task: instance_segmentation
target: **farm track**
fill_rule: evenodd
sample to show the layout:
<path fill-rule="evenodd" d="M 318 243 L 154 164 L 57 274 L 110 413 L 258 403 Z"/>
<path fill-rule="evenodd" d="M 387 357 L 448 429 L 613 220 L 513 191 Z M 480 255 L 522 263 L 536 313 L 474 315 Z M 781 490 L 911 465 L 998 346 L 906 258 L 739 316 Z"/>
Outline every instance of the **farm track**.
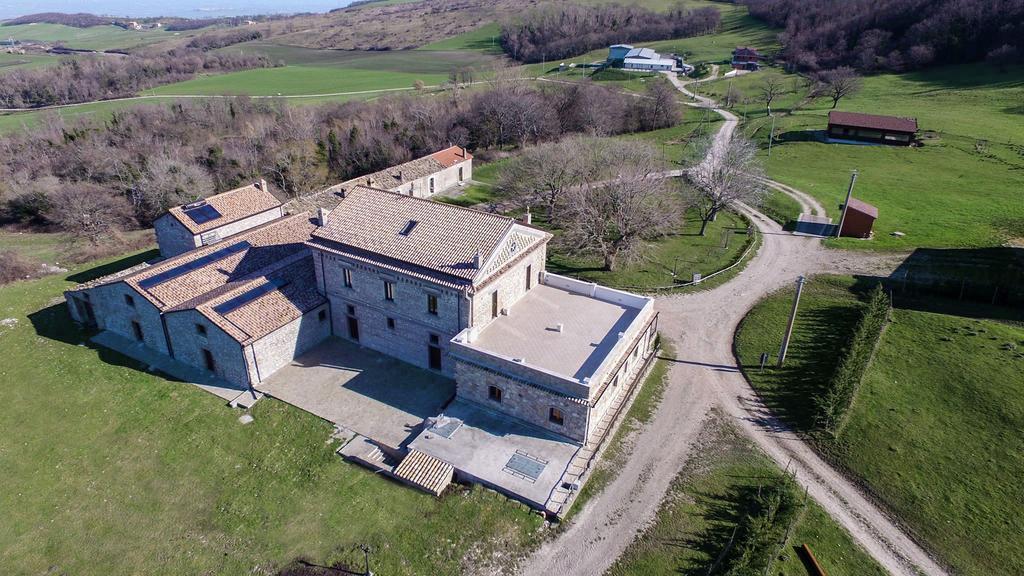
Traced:
<path fill-rule="evenodd" d="M 797 481 L 884 569 L 897 576 L 945 576 L 949 573 L 907 534 L 895 520 L 869 500 L 860 488 L 827 463 L 798 435 L 764 406 L 739 370 L 732 346 L 736 328 L 749 310 L 766 295 L 793 282 L 798 276 L 826 273 L 888 275 L 906 255 L 887 253 L 877 254 L 825 249 L 819 239 L 788 234 L 776 223 L 748 206 L 739 205 L 763 235 L 764 241 L 757 254 L 734 279 L 712 290 L 658 298 L 655 304 L 661 315 L 659 326 L 662 334 L 674 342 L 678 353 L 669 372 L 665 393 L 651 421 L 628 438 L 631 449 L 628 459 L 608 486 L 588 503 L 559 536 L 545 544 L 516 571 L 528 575 L 558 574 L 564 576 L 599 574 L 607 570 L 654 518 L 671 482 L 685 464 L 712 408 L 720 411 L 781 467 L 793 472 Z M 739 123 L 735 115 L 717 108 L 714 101 L 691 93 L 681 81 L 669 74 L 674 86 L 693 100 L 689 105 L 710 108 L 725 118 L 709 154 L 719 153 Z M 812 212 L 824 208 L 786 185 L 777 187 Z"/>

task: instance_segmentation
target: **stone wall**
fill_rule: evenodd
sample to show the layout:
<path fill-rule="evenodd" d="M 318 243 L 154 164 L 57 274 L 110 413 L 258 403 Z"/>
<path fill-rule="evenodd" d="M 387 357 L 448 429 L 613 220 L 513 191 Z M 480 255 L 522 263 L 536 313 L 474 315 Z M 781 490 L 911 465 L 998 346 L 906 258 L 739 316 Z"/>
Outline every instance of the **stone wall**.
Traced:
<path fill-rule="evenodd" d="M 89 289 L 90 298 L 97 320 L 97 324 L 100 329 L 111 331 L 132 340 L 137 340 L 132 325 L 132 321 L 137 321 L 142 329 L 145 346 L 164 354 L 169 354 L 168 344 L 165 336 L 160 312 L 154 305 L 124 282 L 116 282 Z M 125 296 L 131 296 L 133 305 L 128 304 Z"/>
<path fill-rule="evenodd" d="M 653 326 L 647 329 L 651 316 L 639 317 L 631 329 L 634 338 L 639 334 L 639 341 L 632 347 L 623 347 L 623 352 L 617 355 L 614 362 L 619 362 L 625 355 L 627 359 L 614 373 L 609 375 L 606 386 L 602 387 L 600 383 L 595 383 L 592 392 L 591 402 L 593 406 L 592 418 L 595 423 L 603 418 L 607 410 L 638 375 L 641 368 L 651 353 L 656 333 Z"/>
<path fill-rule="evenodd" d="M 198 239 L 180 222 L 173 215 L 165 214 L 154 221 L 154 228 L 161 256 L 169 258 L 179 255 L 195 248 L 198 246 Z"/>
<path fill-rule="evenodd" d="M 238 220 L 216 228 L 201 235 L 203 238 L 202 242 L 197 238 L 196 245 L 206 245 L 211 244 L 228 237 L 245 231 L 283 216 L 283 211 L 282 207 L 275 207 L 275 208 Z"/>
<path fill-rule="evenodd" d="M 166 314 L 165 319 L 176 359 L 182 362 L 204 370 L 207 370 L 203 349 L 210 350 L 214 358 L 214 373 L 219 377 L 240 387 L 247 387 L 250 383 L 250 374 L 245 361 L 241 344 L 198 312 L 194 310 L 183 310 Z M 204 326 L 206 333 L 202 334 L 197 326 Z"/>
<path fill-rule="evenodd" d="M 425 176 L 416 180 L 405 182 L 400 186 L 390 189 L 390 191 L 421 198 L 427 198 L 432 196 L 456 185 L 460 182 L 470 180 L 472 176 L 472 160 L 467 160 L 430 175 Z M 430 179 L 434 179 L 434 192 L 430 192 Z M 460 167 L 462 171 L 462 179 L 458 178 Z"/>
<path fill-rule="evenodd" d="M 472 297 L 472 312 L 473 316 L 471 324 L 477 333 L 482 330 L 494 319 L 492 313 L 492 295 L 496 290 L 499 296 L 498 301 L 499 315 L 502 308 L 509 309 L 526 294 L 526 274 L 529 266 L 531 277 L 531 288 L 538 285 L 543 274 L 546 258 L 546 244 L 542 243 L 512 268 L 504 272 L 501 276 L 482 286 L 478 290 Z"/>
<path fill-rule="evenodd" d="M 454 372 L 454 366 L 448 356 L 448 342 L 465 322 L 461 317 L 469 304 L 460 291 L 449 289 L 401 274 L 381 270 L 337 256 L 317 252 L 314 258 L 319 289 L 331 300 L 333 334 L 348 339 L 348 305 L 354 306 L 354 316 L 358 323 L 360 344 L 423 368 L 429 368 L 429 348 L 432 334 L 437 336 L 437 345 L 442 351 L 442 372 L 450 377 Z M 437 297 L 437 314 L 431 314 L 428 309 L 428 294 Z M 393 283 L 393 301 L 385 299 L 384 281 Z M 345 287 L 344 272 L 347 268 L 351 272 L 352 287 Z M 388 317 L 394 321 L 394 328 L 388 327 Z"/>
<path fill-rule="evenodd" d="M 458 397 L 510 415 L 540 427 L 565 436 L 581 443 L 586 439 L 588 423 L 588 409 L 582 402 L 549 392 L 527 384 L 520 380 L 496 373 L 462 361 L 457 361 L 455 373 Z M 564 423 L 560 425 L 550 420 L 550 408 L 555 408 L 561 411 Z M 489 397 L 489 389 L 493 385 L 501 390 L 501 401 L 497 402 Z"/>
<path fill-rule="evenodd" d="M 331 335 L 331 321 L 329 315 L 329 306 L 325 304 L 312 310 L 253 343 L 252 348 L 255 360 L 254 367 L 258 369 L 258 375 L 253 373 L 252 378 L 254 383 L 264 380 L 281 368 L 289 364 L 297 357 L 323 341 Z M 323 321 L 319 318 L 323 311 Z"/>

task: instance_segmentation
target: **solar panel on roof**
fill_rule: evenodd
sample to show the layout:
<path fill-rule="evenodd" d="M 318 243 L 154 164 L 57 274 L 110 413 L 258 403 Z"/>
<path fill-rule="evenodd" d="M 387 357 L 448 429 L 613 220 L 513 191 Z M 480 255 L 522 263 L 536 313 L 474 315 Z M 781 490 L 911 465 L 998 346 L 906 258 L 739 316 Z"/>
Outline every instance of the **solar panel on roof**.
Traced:
<path fill-rule="evenodd" d="M 139 281 L 139 286 L 145 289 L 148 289 L 165 282 L 181 276 L 193 271 L 213 262 L 226 258 L 232 255 L 246 250 L 251 247 L 248 241 L 242 241 L 220 249 L 195 260 L 180 265 Z"/>
<path fill-rule="evenodd" d="M 208 204 L 204 204 L 194 208 L 184 208 L 183 212 L 197 224 L 202 224 L 219 218 L 222 216 L 216 208 Z"/>
<path fill-rule="evenodd" d="M 253 288 L 214 307 L 213 310 L 220 315 L 224 315 L 262 296 L 280 288 L 288 284 L 287 280 L 279 279 L 272 279 L 267 283 Z"/>

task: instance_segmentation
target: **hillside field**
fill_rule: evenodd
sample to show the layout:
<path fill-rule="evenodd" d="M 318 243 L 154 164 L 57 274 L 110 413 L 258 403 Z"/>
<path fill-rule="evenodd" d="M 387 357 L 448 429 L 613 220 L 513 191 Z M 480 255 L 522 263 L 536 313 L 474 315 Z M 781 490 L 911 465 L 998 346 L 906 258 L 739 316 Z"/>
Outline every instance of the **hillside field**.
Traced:
<path fill-rule="evenodd" d="M 841 101 L 838 110 L 917 117 L 923 137 L 922 147 L 865 146 L 821 143 L 813 139 L 826 128 L 831 101 L 823 98 L 796 111 L 792 108 L 801 98 L 798 77 L 771 70 L 703 84 L 700 90 L 720 100 L 732 84 L 748 101 L 735 109 L 746 118 L 741 132 L 759 141 L 770 177 L 810 193 L 822 201 L 831 216 L 837 220 L 852 168 L 860 170 L 854 196 L 877 206 L 880 212 L 873 240 L 829 240 L 829 244 L 845 248 L 895 250 L 917 247 L 980 247 L 1024 242 L 1024 106 L 1024 67 L 1000 70 L 986 63 L 933 69 L 921 72 L 865 77 L 863 92 Z M 772 105 L 776 116 L 776 140 L 769 160 L 766 153 L 770 122 L 757 90 L 766 74 L 781 76 L 787 92 Z M 889 235 L 897 230 L 906 234 L 902 239 Z"/>
<path fill-rule="evenodd" d="M 1024 315 L 1007 309 L 967 307 L 950 300 L 905 301 L 895 309 L 837 440 L 818 444 L 873 492 L 957 573 L 972 576 L 1024 572 L 1024 553 L 1018 545 L 1024 522 L 1018 512 L 1024 494 L 1024 447 L 1018 435 L 1024 424 Z M 859 297 L 866 285 L 849 277 L 815 277 L 806 286 L 785 368 L 757 369 L 760 352 L 777 353 L 794 292 L 786 288 L 758 304 L 744 320 L 737 335 L 736 351 L 751 383 L 768 405 L 800 431 L 811 431 L 815 399 L 821 395 L 858 317 Z M 1014 322 L 986 319 L 988 313 L 1017 318 Z M 957 315 L 969 311 L 973 317 Z"/>

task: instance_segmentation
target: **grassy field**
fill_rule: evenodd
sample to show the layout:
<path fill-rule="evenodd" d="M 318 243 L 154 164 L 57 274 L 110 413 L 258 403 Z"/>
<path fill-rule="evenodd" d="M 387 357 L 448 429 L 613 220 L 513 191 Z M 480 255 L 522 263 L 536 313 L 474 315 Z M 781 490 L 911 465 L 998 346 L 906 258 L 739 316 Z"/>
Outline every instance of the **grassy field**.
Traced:
<path fill-rule="evenodd" d="M 728 542 L 730 535 L 740 519 L 739 499 L 780 474 L 780 470 L 723 420 L 718 419 L 705 435 L 702 452 L 696 455 L 673 482 L 652 524 L 627 549 L 606 574 L 613 576 L 648 574 L 677 574 L 704 576 Z M 807 571 L 795 549 L 805 543 L 811 547 L 819 561 L 831 576 L 865 576 L 886 574 L 812 499 L 796 521 L 791 536 L 768 573 L 781 576 L 806 576 Z"/>
<path fill-rule="evenodd" d="M 927 301 L 930 312 L 919 307 L 895 309 L 836 444 L 825 448 L 849 470 L 862 480 L 941 557 L 963 575 L 1024 572 L 1024 551 L 1017 545 L 1024 526 L 1019 510 L 1024 488 L 1018 480 L 1024 473 L 1024 447 L 1018 437 L 1024 423 L 1024 353 L 1024 325 L 956 315 L 961 309 L 946 301 Z M 812 279 L 805 291 L 785 369 L 756 370 L 760 351 L 776 352 L 787 317 L 793 290 L 779 292 L 758 305 L 744 321 L 737 338 L 737 349 L 753 385 L 774 410 L 801 429 L 808 429 L 813 399 L 834 369 L 834 362 L 857 316 L 859 287 L 852 278 L 828 277 Z"/>
<path fill-rule="evenodd" d="M 253 409 L 254 423 L 240 425 L 237 412 L 218 399 L 191 386 L 165 380 L 117 354 L 83 345 L 83 336 L 68 319 L 59 292 L 72 284 L 61 275 L 0 288 L 0 319 L 15 319 L 15 326 L 0 325 L 0 400 L 6 408 L 0 416 L 0 511 L 0 573 L 35 574 L 51 571 L 73 574 L 149 573 L 156 566 L 167 573 L 270 574 L 299 555 L 324 566 L 339 562 L 362 569 L 361 543 L 373 546 L 372 569 L 381 574 L 449 574 L 459 572 L 464 562 L 483 567 L 494 550 L 506 557 L 536 542 L 539 517 L 487 491 L 459 489 L 438 500 L 341 461 L 333 452 L 330 426 L 312 415 L 267 398 Z"/>
<path fill-rule="evenodd" d="M 875 225 L 875 238 L 869 242 L 849 239 L 828 241 L 835 246 L 868 249 L 904 249 L 912 247 L 984 247 L 1024 239 L 1024 121 L 1024 67 L 1016 67 L 1004 72 L 983 63 L 900 75 L 888 74 L 865 78 L 863 92 L 840 103 L 840 110 L 915 116 L 925 137 L 922 148 L 906 148 L 828 144 L 808 140 L 825 128 L 831 102 L 819 101 L 795 112 L 791 109 L 799 99 L 796 92 L 787 93 L 775 103 L 777 141 L 766 164 L 770 176 L 816 196 L 835 218 L 853 168 L 860 171 L 854 195 L 879 207 L 880 216 Z M 705 84 L 701 90 L 720 98 L 731 84 L 752 101 L 736 108 L 747 119 L 741 130 L 766 147 L 770 124 L 763 105 L 756 100 L 763 73 Z M 791 89 L 795 76 L 784 76 L 784 85 Z M 889 235 L 896 230 L 907 234 L 903 239 Z"/>
<path fill-rule="evenodd" d="M 186 37 L 197 34 L 203 30 L 192 30 L 185 32 L 171 32 L 164 30 L 128 30 L 112 25 L 97 26 L 82 28 L 46 23 L 37 23 L 8 26 L 0 26 L 0 38 L 51 43 L 59 43 L 69 48 L 88 50 L 117 50 L 139 47 L 179 37 Z"/>
<path fill-rule="evenodd" d="M 603 269 L 600 261 L 595 258 L 572 257 L 561 253 L 553 246 L 549 251 L 548 270 L 555 273 L 614 287 L 644 290 L 673 285 L 673 270 L 680 281 L 689 281 L 693 273 L 698 272 L 705 276 L 736 261 L 747 246 L 747 221 L 732 212 L 726 212 L 710 225 L 705 236 L 699 236 L 700 221 L 692 214 L 688 214 L 685 223 L 678 233 L 656 241 L 643 259 L 610 272 Z"/>
<path fill-rule="evenodd" d="M 464 34 L 415 48 L 420 51 L 478 51 L 486 54 L 499 55 L 504 53 L 500 44 L 500 27 L 498 23 L 491 23 Z"/>
<path fill-rule="evenodd" d="M 61 57 L 48 54 L 13 54 L 4 52 L 0 52 L 0 75 L 7 71 L 21 69 L 27 69 L 43 67 L 57 63 Z"/>

